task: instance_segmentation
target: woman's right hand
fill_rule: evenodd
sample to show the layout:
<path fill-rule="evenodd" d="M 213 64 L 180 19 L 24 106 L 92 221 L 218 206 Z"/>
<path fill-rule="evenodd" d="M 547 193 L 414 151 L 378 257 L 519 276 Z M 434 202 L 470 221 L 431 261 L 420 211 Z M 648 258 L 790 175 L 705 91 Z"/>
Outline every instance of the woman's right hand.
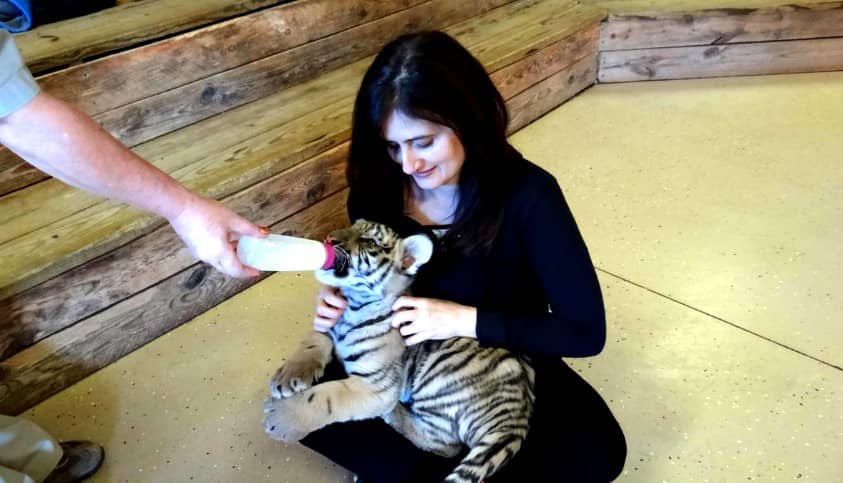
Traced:
<path fill-rule="evenodd" d="M 314 320 L 314 330 L 321 332 L 327 332 L 337 323 L 348 303 L 338 288 L 327 286 L 322 286 L 317 296 L 317 303 L 316 312 Z"/>

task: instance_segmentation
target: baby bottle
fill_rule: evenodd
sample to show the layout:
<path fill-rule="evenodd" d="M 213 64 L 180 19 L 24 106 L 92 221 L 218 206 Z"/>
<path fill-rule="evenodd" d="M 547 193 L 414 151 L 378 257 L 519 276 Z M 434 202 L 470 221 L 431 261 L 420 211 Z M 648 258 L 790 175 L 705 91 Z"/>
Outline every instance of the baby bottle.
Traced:
<path fill-rule="evenodd" d="M 337 250 L 330 244 L 304 238 L 275 234 L 271 234 L 264 238 L 245 236 L 241 237 L 237 246 L 237 256 L 244 264 L 262 271 L 311 271 L 319 269 L 327 270 L 334 267 L 338 254 Z"/>

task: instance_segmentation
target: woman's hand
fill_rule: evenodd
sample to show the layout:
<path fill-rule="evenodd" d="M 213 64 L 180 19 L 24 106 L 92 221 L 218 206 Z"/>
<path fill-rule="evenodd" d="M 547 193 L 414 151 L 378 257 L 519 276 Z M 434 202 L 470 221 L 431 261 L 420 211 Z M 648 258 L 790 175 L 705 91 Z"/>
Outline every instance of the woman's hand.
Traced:
<path fill-rule="evenodd" d="M 326 286 L 322 286 L 317 296 L 317 301 L 316 314 L 314 320 L 314 330 L 321 332 L 327 332 L 337 323 L 348 303 L 338 288 Z"/>
<path fill-rule="evenodd" d="M 405 296 L 398 299 L 392 308 L 397 312 L 393 315 L 392 326 L 398 327 L 407 345 L 413 345 L 426 340 L 437 340 L 455 337 L 469 337 L 476 338 L 477 309 L 452 302 L 435 299 Z"/>

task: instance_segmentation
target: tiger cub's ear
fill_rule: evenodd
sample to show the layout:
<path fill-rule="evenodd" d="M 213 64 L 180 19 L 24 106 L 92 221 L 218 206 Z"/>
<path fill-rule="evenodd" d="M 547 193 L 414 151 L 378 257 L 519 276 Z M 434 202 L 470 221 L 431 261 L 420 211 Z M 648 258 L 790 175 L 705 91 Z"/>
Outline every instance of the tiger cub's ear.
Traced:
<path fill-rule="evenodd" d="M 422 233 L 405 238 L 403 241 L 403 250 L 401 267 L 403 271 L 409 274 L 414 275 L 420 267 L 429 261 L 433 252 L 433 244 L 430 238 Z"/>

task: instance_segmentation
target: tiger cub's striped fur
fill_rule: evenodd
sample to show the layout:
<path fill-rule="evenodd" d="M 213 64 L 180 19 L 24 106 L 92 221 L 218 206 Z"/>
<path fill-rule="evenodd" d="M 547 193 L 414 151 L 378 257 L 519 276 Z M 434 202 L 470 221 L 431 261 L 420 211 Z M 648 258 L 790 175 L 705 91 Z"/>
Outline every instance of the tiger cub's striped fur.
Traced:
<path fill-rule="evenodd" d="M 527 360 L 503 349 L 483 348 L 475 339 L 461 338 L 427 342 L 407 347 L 398 331 L 391 328 L 392 305 L 408 288 L 418 268 L 430 259 L 433 243 L 423 234 L 402 239 L 386 226 L 359 220 L 352 227 L 332 233 L 333 243 L 348 254 L 348 265 L 318 272 L 316 277 L 324 284 L 340 287 L 350 305 L 328 335 L 314 332 L 307 336 L 297 351 L 275 375 L 271 383 L 272 396 L 265 404 L 264 426 L 274 439 L 294 442 L 329 423 L 380 417 L 420 448 L 445 456 L 454 457 L 467 445 L 469 451 L 445 482 L 478 482 L 494 473 L 518 451 L 527 433 L 534 400 L 534 371 Z M 333 353 L 341 360 L 349 378 L 316 384 Z"/>

